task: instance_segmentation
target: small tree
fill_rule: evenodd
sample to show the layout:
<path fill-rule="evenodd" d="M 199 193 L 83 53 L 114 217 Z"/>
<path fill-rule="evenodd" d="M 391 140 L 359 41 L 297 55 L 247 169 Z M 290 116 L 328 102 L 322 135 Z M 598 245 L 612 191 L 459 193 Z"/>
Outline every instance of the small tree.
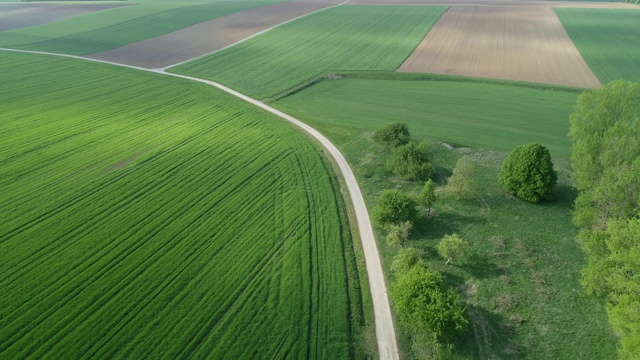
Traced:
<path fill-rule="evenodd" d="M 398 224 L 393 224 L 389 226 L 387 237 L 387 243 L 391 246 L 405 247 L 404 246 L 409 237 L 411 228 L 412 228 L 412 223 L 409 221 L 405 221 Z"/>
<path fill-rule="evenodd" d="M 472 197 L 475 191 L 475 183 L 473 180 L 473 173 L 475 169 L 475 165 L 469 157 L 465 155 L 458 160 L 448 181 L 447 188 L 448 191 L 453 193 L 459 199 Z"/>
<path fill-rule="evenodd" d="M 377 143 L 395 148 L 403 145 L 409 143 L 410 139 L 410 135 L 407 124 L 405 123 L 396 122 L 396 123 L 389 124 L 382 128 L 376 131 L 373 136 L 373 140 Z"/>
<path fill-rule="evenodd" d="M 453 259 L 457 259 L 462 260 L 466 259 L 471 253 L 471 245 L 466 241 L 461 238 L 456 234 L 451 234 L 443 237 L 438 244 L 437 247 L 438 254 L 447 260 L 446 265 L 450 264 Z"/>
<path fill-rule="evenodd" d="M 447 341 L 452 339 L 456 333 L 463 330 L 468 323 L 464 316 L 465 309 L 461 304 L 459 295 L 452 289 L 445 285 L 440 273 L 427 267 L 415 266 L 408 271 L 400 274 L 391 289 L 391 294 L 396 306 L 400 319 L 405 323 L 417 334 L 433 334 L 438 341 Z"/>
<path fill-rule="evenodd" d="M 431 210 L 437 199 L 435 182 L 433 180 L 429 179 L 425 184 L 419 195 L 418 199 L 421 205 L 425 206 L 427 209 L 426 216 L 429 216 L 431 214 Z"/>
<path fill-rule="evenodd" d="M 398 190 L 384 190 L 378 198 L 372 215 L 374 220 L 380 225 L 384 227 L 390 224 L 397 224 L 404 221 L 412 221 L 417 217 L 416 202 L 411 196 Z"/>
<path fill-rule="evenodd" d="M 409 271 L 412 267 L 417 266 L 426 266 L 423 260 L 424 252 L 419 249 L 412 247 L 408 247 L 400 250 L 394 258 L 391 266 L 391 270 L 397 275 Z"/>
<path fill-rule="evenodd" d="M 536 203 L 544 200 L 548 200 L 552 199 L 552 191 L 557 181 L 557 175 L 553 167 L 550 154 L 547 148 L 537 143 L 533 143 L 515 148 L 504 161 L 499 176 L 499 182 L 507 192 L 524 200 Z"/>
<path fill-rule="evenodd" d="M 416 145 L 415 143 L 410 142 L 395 149 L 391 163 L 394 173 L 407 179 L 413 181 L 418 180 L 423 181 L 429 178 L 433 172 L 433 168 L 431 164 L 432 151 L 429 143 L 425 142 Z"/>

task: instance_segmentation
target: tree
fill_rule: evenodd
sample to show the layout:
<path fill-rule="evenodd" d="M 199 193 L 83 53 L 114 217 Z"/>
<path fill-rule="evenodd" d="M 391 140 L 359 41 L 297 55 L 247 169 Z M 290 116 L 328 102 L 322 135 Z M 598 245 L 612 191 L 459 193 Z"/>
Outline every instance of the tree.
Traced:
<path fill-rule="evenodd" d="M 588 261 L 582 270 L 582 285 L 589 292 L 607 299 L 607 311 L 610 324 L 621 339 L 619 353 L 622 358 L 635 359 L 640 352 L 640 229 L 640 144 L 638 138 L 640 131 L 640 84 L 621 81 L 615 81 L 595 90 L 583 93 L 578 99 L 574 112 L 570 117 L 570 129 L 569 136 L 572 142 L 573 183 L 579 194 L 574 204 L 573 221 L 580 229 L 578 236 Z"/>
<path fill-rule="evenodd" d="M 409 143 L 410 139 L 410 135 L 407 124 L 405 123 L 396 122 L 396 123 L 389 124 L 382 128 L 376 131 L 373 136 L 373 140 L 377 143 L 395 148 L 403 145 Z"/>
<path fill-rule="evenodd" d="M 640 131 L 640 84 L 621 81 L 616 81 L 606 85 L 601 88 L 583 93 L 578 99 L 574 112 L 570 117 L 570 131 L 569 136 L 572 142 L 572 152 L 571 159 L 574 172 L 572 178 L 576 189 L 580 192 L 575 204 L 574 221 L 579 227 L 586 229 L 604 229 L 610 218 L 629 218 L 635 216 L 639 209 L 640 199 L 640 142 L 638 138 Z"/>
<path fill-rule="evenodd" d="M 426 335 L 433 334 L 440 341 L 448 341 L 465 328 L 468 322 L 464 315 L 465 309 L 462 305 L 458 294 L 452 289 L 446 286 L 440 273 L 427 267 L 415 266 L 408 271 L 399 275 L 396 282 L 392 285 L 391 292 L 399 317 L 414 333 Z"/>
<path fill-rule="evenodd" d="M 387 243 L 391 246 L 405 247 L 404 246 L 409 237 L 411 228 L 412 228 L 412 223 L 409 221 L 404 221 L 397 224 L 393 224 L 389 226 L 387 237 Z"/>
<path fill-rule="evenodd" d="M 400 250 L 396 256 L 395 256 L 391 265 L 391 270 L 397 275 L 406 272 L 415 266 L 426 266 L 423 260 L 424 252 L 419 249 L 412 247 L 408 247 Z"/>
<path fill-rule="evenodd" d="M 429 216 L 431 214 L 431 210 L 437 199 L 436 191 L 436 185 L 433 180 L 429 179 L 425 184 L 418 197 L 419 203 L 427 208 L 426 216 Z"/>
<path fill-rule="evenodd" d="M 415 143 L 411 142 L 396 148 L 394 151 L 391 163 L 394 173 L 407 179 L 413 181 L 418 180 L 423 181 L 429 178 L 433 172 L 433 168 L 431 164 L 431 160 L 432 154 L 431 147 L 428 142 L 422 142 L 416 145 Z"/>
<path fill-rule="evenodd" d="M 509 193 L 524 200 L 537 203 L 543 200 L 549 200 L 553 198 L 552 191 L 557 182 L 557 174 L 554 169 L 550 154 L 547 148 L 537 143 L 533 143 L 515 148 L 504 161 L 499 176 L 499 181 L 503 188 Z"/>
<path fill-rule="evenodd" d="M 475 184 L 473 180 L 473 173 L 475 169 L 475 166 L 473 162 L 469 157 L 465 155 L 458 160 L 448 181 L 447 186 L 447 190 L 455 194 L 458 199 L 467 198 L 472 197 L 475 191 Z"/>
<path fill-rule="evenodd" d="M 397 224 L 404 221 L 413 221 L 417 216 L 417 209 L 416 211 L 417 202 L 409 195 L 398 190 L 394 189 L 395 190 L 384 190 L 378 198 L 372 215 L 374 220 L 381 226 L 386 226 L 390 224 Z"/>
<path fill-rule="evenodd" d="M 640 352 L 640 217 L 628 220 L 610 220 L 605 231 L 599 232 L 600 238 L 604 243 L 604 250 L 599 262 L 590 264 L 589 269 L 593 271 L 598 271 L 601 282 L 600 292 L 604 288 L 608 298 L 607 311 L 612 328 L 621 339 L 619 351 L 622 359 L 635 359 Z M 592 287 L 593 283 L 587 285 Z"/>
<path fill-rule="evenodd" d="M 462 260 L 466 259 L 471 253 L 471 245 L 466 241 L 460 238 L 458 234 L 451 234 L 443 237 L 438 244 L 437 247 L 438 254 L 442 257 L 447 260 L 446 264 L 450 264 L 453 259 L 457 259 Z"/>

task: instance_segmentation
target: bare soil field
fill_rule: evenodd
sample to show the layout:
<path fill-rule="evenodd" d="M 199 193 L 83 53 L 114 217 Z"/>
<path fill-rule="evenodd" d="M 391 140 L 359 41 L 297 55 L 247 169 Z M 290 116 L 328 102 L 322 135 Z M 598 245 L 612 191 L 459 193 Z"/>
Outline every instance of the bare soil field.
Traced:
<path fill-rule="evenodd" d="M 404 72 L 419 72 L 480 77 L 551 84 L 586 88 L 594 88 L 601 85 L 580 54 L 553 11 L 550 7 L 496 7 L 466 6 L 451 8 L 444 14 L 414 51 L 397 71 Z"/>
<path fill-rule="evenodd" d="M 623 8 L 640 9 L 640 6 L 626 3 L 600 2 L 559 1 L 531 0 L 350 0 L 348 4 L 357 5 L 425 5 L 430 6 L 434 5 L 445 6 L 467 6 L 471 5 L 476 6 L 532 6 L 555 7 L 601 8 Z"/>
<path fill-rule="evenodd" d="M 147 68 L 162 68 L 183 62 L 223 48 L 281 23 L 329 6 L 336 5 L 340 1 L 296 1 L 255 8 L 221 17 L 207 21 L 158 37 L 130 44 L 119 48 L 87 56 L 96 59 Z"/>
<path fill-rule="evenodd" d="M 0 31 L 4 31 L 40 25 L 51 22 L 59 21 L 91 12 L 108 9 L 121 6 L 129 6 L 125 2 L 117 3 L 78 4 L 32 3 L 0 3 Z"/>

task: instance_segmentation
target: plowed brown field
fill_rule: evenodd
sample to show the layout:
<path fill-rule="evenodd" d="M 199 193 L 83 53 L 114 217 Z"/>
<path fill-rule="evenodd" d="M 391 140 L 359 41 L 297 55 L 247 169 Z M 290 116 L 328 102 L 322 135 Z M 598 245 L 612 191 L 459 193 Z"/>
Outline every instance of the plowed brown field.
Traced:
<path fill-rule="evenodd" d="M 40 25 L 51 22 L 58 21 L 91 12 L 127 5 L 126 3 L 120 3 L 80 4 L 74 4 L 20 3 L 0 3 L 0 31 L 4 31 L 27 27 Z"/>
<path fill-rule="evenodd" d="M 589 88 L 597 87 L 602 85 L 583 59 L 553 11 L 548 7 L 503 7 L 466 6 L 450 8 L 438 21 L 416 49 L 397 71 L 406 72 L 422 72 L 503 79 Z"/>
<path fill-rule="evenodd" d="M 131 44 L 112 50 L 87 56 L 92 58 L 147 68 L 161 68 L 180 63 L 223 48 L 281 23 L 320 9 L 336 4 L 340 2 L 328 0 L 330 1 L 312 1 L 290 2 L 246 10 L 200 23 L 165 35 Z"/>

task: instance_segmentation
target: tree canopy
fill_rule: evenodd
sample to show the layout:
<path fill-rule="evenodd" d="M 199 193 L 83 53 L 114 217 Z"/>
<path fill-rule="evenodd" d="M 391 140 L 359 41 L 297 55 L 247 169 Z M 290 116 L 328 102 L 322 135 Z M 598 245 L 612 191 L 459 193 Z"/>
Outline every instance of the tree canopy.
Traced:
<path fill-rule="evenodd" d="M 384 145 L 389 146 L 393 148 L 401 146 L 409 143 L 410 139 L 410 133 L 406 123 L 397 122 L 389 124 L 382 128 L 376 131 L 373 136 L 373 140 L 378 143 Z"/>
<path fill-rule="evenodd" d="M 465 328 L 468 322 L 464 315 L 465 309 L 462 305 L 459 295 L 451 288 L 446 286 L 439 272 L 423 266 L 415 266 L 408 271 L 400 274 L 392 287 L 392 296 L 396 304 L 397 311 L 401 321 L 405 322 L 416 334 L 434 334 L 439 341 L 448 341 Z"/>
<path fill-rule="evenodd" d="M 553 167 L 550 154 L 547 148 L 537 143 L 533 143 L 515 148 L 504 161 L 499 176 L 499 182 L 507 192 L 515 196 L 524 200 L 536 203 L 544 200 L 548 200 L 552 199 L 552 191 L 557 182 L 557 175 Z"/>
<path fill-rule="evenodd" d="M 578 99 L 574 112 L 570 118 L 571 123 L 569 136 L 572 142 L 573 183 L 580 192 L 575 202 L 573 215 L 575 224 L 580 227 L 579 237 L 587 258 L 587 263 L 582 270 L 582 284 L 587 291 L 607 299 L 607 310 L 610 324 L 621 339 L 619 353 L 622 358 L 633 359 L 640 353 L 640 140 L 640 84 L 621 81 L 615 81 L 595 90 L 583 93 Z"/>
<path fill-rule="evenodd" d="M 423 181 L 428 179 L 434 171 L 431 162 L 432 154 L 431 145 L 427 142 L 422 142 L 419 144 L 412 142 L 406 144 L 398 147 L 394 151 L 391 163 L 394 173 L 409 180 L 414 180 Z"/>
<path fill-rule="evenodd" d="M 391 190 L 384 190 L 377 199 L 375 207 L 372 214 L 373 218 L 379 225 L 384 226 L 391 224 L 398 224 L 405 221 L 413 221 L 417 216 L 417 202 L 409 195 L 397 189 Z"/>
<path fill-rule="evenodd" d="M 475 169 L 475 165 L 469 157 L 465 155 L 458 159 L 454 168 L 451 176 L 448 180 L 447 186 L 447 190 L 455 195 L 458 199 L 473 197 L 475 190 L 475 184 L 473 178 L 473 173 Z"/>

